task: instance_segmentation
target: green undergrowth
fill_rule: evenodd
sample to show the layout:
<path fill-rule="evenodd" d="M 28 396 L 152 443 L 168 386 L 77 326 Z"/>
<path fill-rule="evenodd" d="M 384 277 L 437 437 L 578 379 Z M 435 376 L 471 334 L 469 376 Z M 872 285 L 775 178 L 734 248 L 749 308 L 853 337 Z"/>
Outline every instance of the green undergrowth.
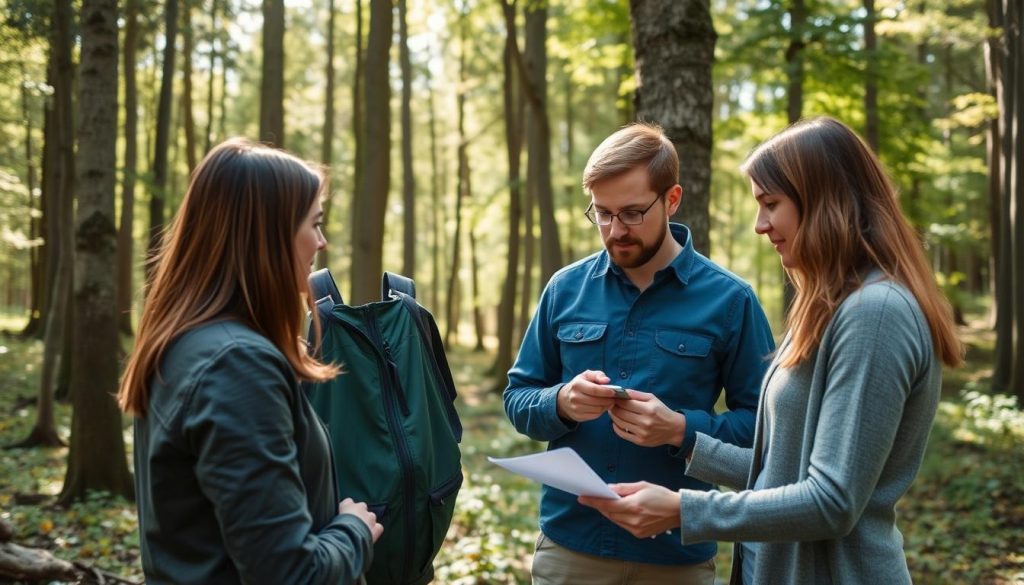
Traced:
<path fill-rule="evenodd" d="M 1024 462 L 1024 414 L 1011 399 L 986 393 L 992 342 L 988 332 L 964 330 L 971 347 L 966 367 L 945 376 L 944 395 L 919 477 L 898 507 L 899 521 L 914 582 L 921 583 L 1024 584 Z M 494 381 L 484 376 L 493 356 L 457 348 L 449 355 L 460 392 L 458 407 L 465 429 L 462 447 L 466 480 L 457 501 L 454 521 L 435 563 L 437 583 L 447 585 L 494 584 L 526 584 L 537 534 L 539 486 L 487 462 L 487 456 L 503 457 L 536 452 L 545 446 L 516 433 L 505 417 L 499 393 L 493 390 Z M 133 503 L 97 494 L 67 509 L 55 504 L 63 481 L 67 449 L 63 448 L 0 450 L 0 515 L 13 525 L 18 544 L 48 549 L 63 558 L 80 561 L 129 579 L 142 580 L 138 554 L 137 519 Z M 23 440 L 34 424 L 42 343 L 9 336 L 0 338 L 0 446 Z M 719 582 L 728 582 L 731 544 L 722 543 L 717 558 Z M 58 403 L 56 413 L 58 432 L 67 440 L 70 426 L 70 407 Z"/>

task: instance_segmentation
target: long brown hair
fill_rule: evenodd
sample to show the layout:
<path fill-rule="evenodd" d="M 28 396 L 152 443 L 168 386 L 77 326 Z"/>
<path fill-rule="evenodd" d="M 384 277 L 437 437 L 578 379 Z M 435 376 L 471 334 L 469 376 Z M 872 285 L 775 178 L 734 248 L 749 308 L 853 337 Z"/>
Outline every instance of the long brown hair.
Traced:
<path fill-rule="evenodd" d="M 785 323 L 792 336 L 791 346 L 781 365 L 794 366 L 809 358 L 819 345 L 825 329 L 841 302 L 862 285 L 866 269 L 876 266 L 891 279 L 905 286 L 915 297 L 927 321 L 937 356 L 946 364 L 954 367 L 963 361 L 963 347 L 957 336 L 949 303 L 940 292 L 923 251 L 921 241 L 900 210 L 895 189 L 874 153 L 851 129 L 835 119 L 823 117 L 799 121 L 756 148 L 741 168 L 765 193 L 783 194 L 793 201 L 799 213 L 799 224 L 791 243 L 797 267 L 787 269 L 797 292 Z"/>
<path fill-rule="evenodd" d="M 233 319 L 262 334 L 282 352 L 299 378 L 309 380 L 326 380 L 337 374 L 337 367 L 320 363 L 309 355 L 301 336 L 309 292 L 307 287 L 300 289 L 294 246 L 295 234 L 324 187 L 323 175 L 317 168 L 289 154 L 242 139 L 231 139 L 214 148 L 196 169 L 183 201 L 155 259 L 155 267 L 138 330 L 135 348 L 126 365 L 118 393 L 118 403 L 122 410 L 144 417 L 148 407 L 150 387 L 164 353 L 170 343 L 186 331 L 213 320 Z M 320 327 L 313 310 L 313 327 Z"/>

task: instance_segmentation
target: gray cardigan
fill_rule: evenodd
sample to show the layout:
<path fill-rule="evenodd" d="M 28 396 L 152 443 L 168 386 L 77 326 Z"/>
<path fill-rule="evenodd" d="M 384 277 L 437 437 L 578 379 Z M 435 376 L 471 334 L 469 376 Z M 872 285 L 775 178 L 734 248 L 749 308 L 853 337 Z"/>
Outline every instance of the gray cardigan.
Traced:
<path fill-rule="evenodd" d="M 754 565 L 754 583 L 872 584 L 911 583 L 902 547 L 903 537 L 896 527 L 895 503 L 908 489 L 919 469 L 939 398 L 941 365 L 936 359 L 927 322 L 910 291 L 874 272 L 866 285 L 845 299 L 828 325 L 815 355 L 795 368 L 782 368 L 777 363 L 791 342 L 786 336 L 764 380 L 752 449 L 743 449 L 699 434 L 686 473 L 702 480 L 740 489 L 736 492 L 680 490 L 681 536 L 684 543 L 712 540 L 762 542 Z M 740 548 L 734 547 L 732 583 L 741 583 Z M 751 490 L 759 474 L 765 474 L 763 489 Z"/>

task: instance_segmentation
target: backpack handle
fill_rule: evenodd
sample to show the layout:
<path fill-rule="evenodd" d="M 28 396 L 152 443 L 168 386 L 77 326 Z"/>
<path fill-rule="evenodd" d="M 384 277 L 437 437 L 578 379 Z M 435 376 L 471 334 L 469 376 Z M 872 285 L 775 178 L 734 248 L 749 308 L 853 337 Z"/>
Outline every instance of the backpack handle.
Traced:
<path fill-rule="evenodd" d="M 413 298 L 416 298 L 415 285 L 414 281 L 407 277 L 398 274 L 385 271 L 382 277 L 382 300 L 389 300 L 391 291 L 395 291 L 403 293 Z"/>
<path fill-rule="evenodd" d="M 312 295 L 314 303 L 318 303 L 321 300 L 329 297 L 334 304 L 342 304 L 343 300 L 342 296 L 328 268 L 322 268 L 311 273 L 308 278 L 308 282 Z"/>

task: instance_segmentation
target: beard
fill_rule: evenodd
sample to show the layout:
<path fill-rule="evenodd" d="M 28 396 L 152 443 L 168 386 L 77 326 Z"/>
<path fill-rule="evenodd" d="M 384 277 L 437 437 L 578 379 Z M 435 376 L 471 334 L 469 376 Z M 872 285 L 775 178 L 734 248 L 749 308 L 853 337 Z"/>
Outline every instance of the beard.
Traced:
<path fill-rule="evenodd" d="M 649 244 L 638 238 L 627 236 L 615 239 L 607 238 L 604 243 L 612 259 L 620 268 L 632 269 L 642 267 L 655 256 L 662 245 L 666 236 L 667 224 L 662 223 L 658 236 Z M 623 249 L 616 248 L 616 245 L 624 245 L 632 244 L 631 248 Z"/>

